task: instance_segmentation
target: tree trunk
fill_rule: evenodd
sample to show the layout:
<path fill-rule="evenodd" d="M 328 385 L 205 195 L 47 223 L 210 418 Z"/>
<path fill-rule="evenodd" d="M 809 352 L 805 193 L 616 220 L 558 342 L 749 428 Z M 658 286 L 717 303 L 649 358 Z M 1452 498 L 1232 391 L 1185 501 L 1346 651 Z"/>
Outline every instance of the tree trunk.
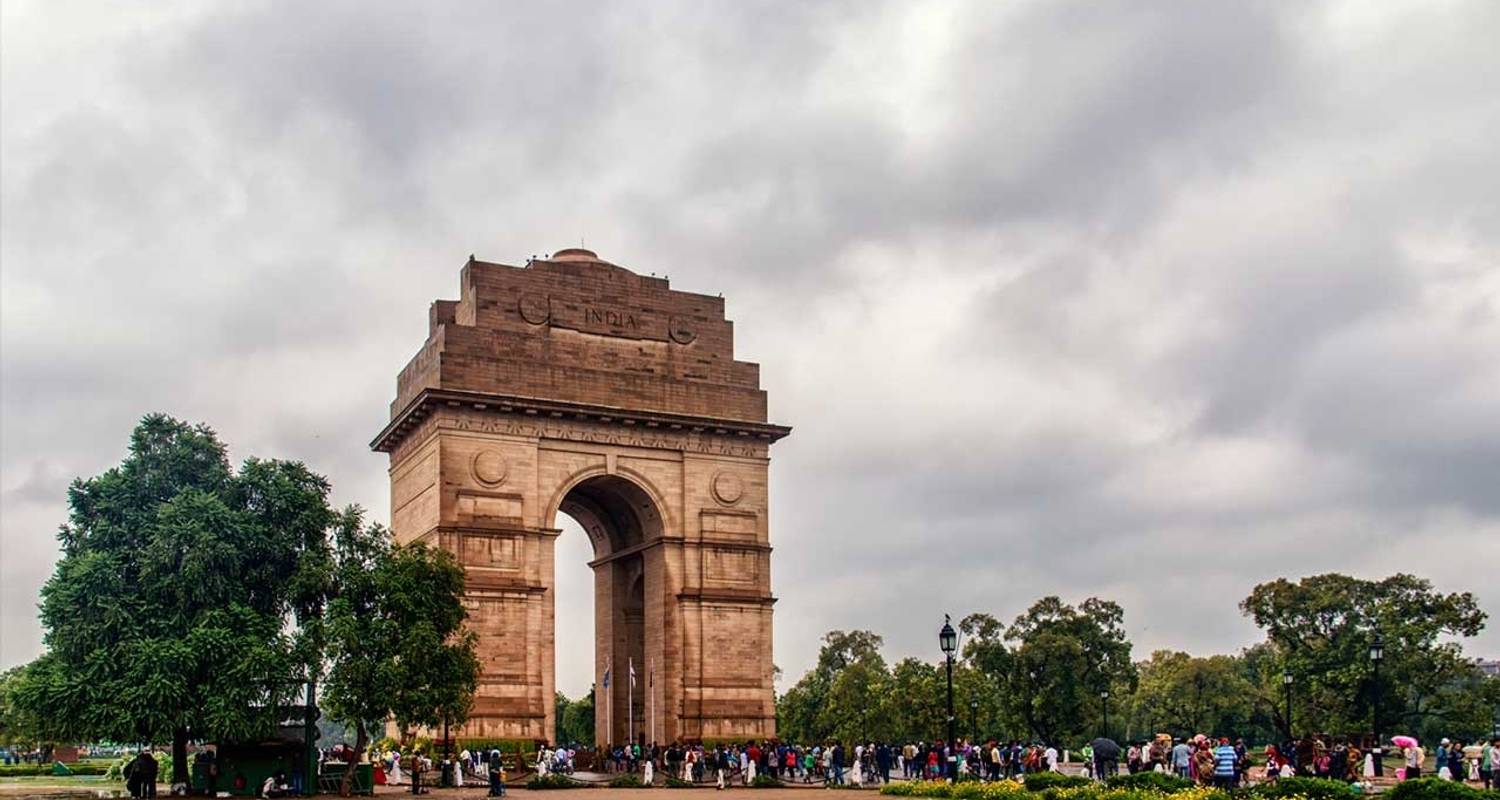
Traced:
<path fill-rule="evenodd" d="M 367 745 L 367 734 L 363 721 L 355 724 L 356 730 L 356 738 L 353 763 L 348 765 L 341 780 L 340 791 L 340 796 L 347 797 L 351 795 L 353 776 L 358 765 L 361 761 L 365 749 Z"/>
<path fill-rule="evenodd" d="M 187 753 L 187 740 L 188 736 L 186 727 L 176 727 L 173 732 L 172 754 L 173 760 L 172 783 L 187 785 L 189 781 L 189 769 Z"/>

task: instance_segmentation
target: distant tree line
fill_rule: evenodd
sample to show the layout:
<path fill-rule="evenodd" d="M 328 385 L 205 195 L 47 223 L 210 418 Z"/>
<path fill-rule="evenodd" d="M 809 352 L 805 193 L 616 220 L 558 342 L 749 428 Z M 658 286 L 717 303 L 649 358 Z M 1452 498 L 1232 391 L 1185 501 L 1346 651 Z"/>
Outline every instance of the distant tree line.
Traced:
<path fill-rule="evenodd" d="M 577 700 L 571 700 L 562 692 L 556 692 L 555 717 L 557 743 L 561 745 L 579 745 L 590 747 L 594 745 L 595 729 L 595 703 L 593 688 L 587 694 Z"/>
<path fill-rule="evenodd" d="M 1401 573 L 1377 582 L 1330 574 L 1258 584 L 1239 606 L 1265 633 L 1265 640 L 1235 654 L 1200 656 L 1165 649 L 1134 661 L 1120 605 L 1091 597 L 1074 607 L 1055 597 L 1042 598 L 1006 625 L 990 613 L 972 613 L 958 624 L 963 640 L 953 671 L 955 729 L 959 738 L 1039 740 L 1076 747 L 1105 731 L 1106 702 L 1109 736 L 1121 740 L 1144 740 L 1159 732 L 1185 737 L 1198 733 L 1238 736 L 1252 742 L 1273 742 L 1310 732 L 1354 736 L 1370 734 L 1377 697 L 1384 735 L 1401 732 L 1435 740 L 1443 736 L 1470 738 L 1490 734 L 1500 708 L 1500 678 L 1485 678 L 1454 640 L 1479 634 L 1486 618 L 1470 593 L 1441 594 L 1426 580 Z M 778 733 L 790 741 L 933 741 L 946 736 L 946 691 L 943 659 L 906 658 L 890 666 L 882 654 L 882 638 L 867 630 L 828 632 L 814 667 L 777 699 Z M 1377 684 L 1368 652 L 1378 634 L 1385 645 Z M 1286 675 L 1291 675 L 1291 722 L 1287 721 Z"/>

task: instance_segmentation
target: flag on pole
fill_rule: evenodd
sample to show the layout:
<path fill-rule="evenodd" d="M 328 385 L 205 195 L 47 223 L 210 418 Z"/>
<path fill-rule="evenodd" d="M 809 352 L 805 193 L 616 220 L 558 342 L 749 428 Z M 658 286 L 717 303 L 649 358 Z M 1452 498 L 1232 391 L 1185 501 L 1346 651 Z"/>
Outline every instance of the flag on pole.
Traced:
<path fill-rule="evenodd" d="M 607 689 L 610 687 L 611 679 L 611 670 L 607 667 L 604 673 L 603 678 L 603 687 Z"/>
<path fill-rule="evenodd" d="M 633 658 L 628 662 L 630 684 L 633 689 L 636 683 L 636 673 L 633 666 Z"/>

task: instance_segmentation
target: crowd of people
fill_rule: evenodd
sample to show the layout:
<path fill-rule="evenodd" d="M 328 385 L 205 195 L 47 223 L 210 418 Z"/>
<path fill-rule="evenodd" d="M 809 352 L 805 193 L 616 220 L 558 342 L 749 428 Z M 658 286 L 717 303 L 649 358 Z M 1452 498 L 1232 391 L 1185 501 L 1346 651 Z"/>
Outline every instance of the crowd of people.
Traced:
<path fill-rule="evenodd" d="M 1200 784 L 1231 788 L 1255 781 L 1272 781 L 1291 776 L 1317 777 L 1352 782 L 1370 779 L 1375 773 L 1374 757 L 1355 740 L 1315 735 L 1263 748 L 1259 765 L 1244 740 L 1201 735 L 1175 738 L 1163 735 L 1150 740 L 1134 742 L 1122 749 L 1109 740 L 1086 744 L 1074 754 L 1045 743 L 1017 741 L 955 742 L 863 742 L 848 746 L 838 741 L 804 745 L 765 741 L 703 745 L 620 744 L 592 752 L 594 768 L 611 774 L 634 773 L 654 784 L 658 772 L 684 782 L 713 783 L 720 788 L 750 784 L 762 774 L 790 784 L 864 785 L 890 782 L 893 775 L 909 780 L 1015 780 L 1036 772 L 1057 772 L 1076 755 L 1084 775 L 1104 779 L 1120 772 L 1162 772 Z M 1437 750 L 1434 770 L 1438 776 L 1500 787 L 1500 739 L 1464 747 L 1444 739 Z M 541 774 L 573 772 L 581 750 L 567 747 L 541 747 L 533 763 Z M 1413 778 L 1424 774 L 1427 753 L 1412 740 L 1411 747 L 1398 747 L 1406 764 L 1396 778 Z"/>
<path fill-rule="evenodd" d="M 437 762 L 423 753 L 413 750 L 404 754 L 397 750 L 373 753 L 373 781 L 377 785 L 409 785 L 412 794 L 426 794 L 435 780 L 446 786 L 462 787 L 471 783 L 482 785 L 488 784 L 490 796 L 505 796 L 506 765 L 500 750 L 462 749 L 451 759 L 441 759 Z M 539 767 L 539 771 L 545 772 L 545 767 Z"/>
<path fill-rule="evenodd" d="M 713 783 L 718 789 L 753 785 L 761 775 L 781 782 L 835 786 L 884 784 L 892 780 L 991 781 L 1024 779 L 1028 774 L 1061 771 L 1065 763 L 1080 764 L 1084 774 L 1101 780 L 1123 771 L 1168 773 L 1199 784 L 1227 788 L 1296 776 L 1358 782 L 1376 775 L 1375 757 L 1356 740 L 1315 735 L 1263 747 L 1261 763 L 1252 767 L 1252 753 L 1243 740 L 1203 736 L 1175 738 L 1162 734 L 1154 739 L 1129 743 L 1123 750 L 1111 740 L 1097 739 L 1073 753 L 1044 743 L 1016 741 L 861 742 L 848 746 L 837 740 L 808 745 L 756 740 L 711 744 L 630 744 L 596 749 L 542 746 L 527 760 L 540 776 L 572 773 L 581 767 L 610 774 L 637 774 L 643 783 Z M 457 786 L 487 783 L 492 798 L 506 795 L 506 758 L 497 750 L 475 748 L 435 762 L 420 751 L 371 753 L 375 783 L 409 785 L 413 794 L 427 793 L 429 783 Z M 1486 788 L 1500 788 L 1500 739 L 1467 745 L 1442 739 L 1432 756 L 1411 737 L 1393 737 L 1403 765 L 1393 777 L 1401 781 L 1433 774 L 1440 778 L 1479 783 Z M 132 798 L 154 797 L 158 761 L 144 750 L 126 765 L 123 773 Z M 259 794 L 267 798 L 295 793 L 296 783 L 279 774 L 267 779 Z M 335 748 L 325 753 L 325 760 L 352 762 L 352 750 Z"/>

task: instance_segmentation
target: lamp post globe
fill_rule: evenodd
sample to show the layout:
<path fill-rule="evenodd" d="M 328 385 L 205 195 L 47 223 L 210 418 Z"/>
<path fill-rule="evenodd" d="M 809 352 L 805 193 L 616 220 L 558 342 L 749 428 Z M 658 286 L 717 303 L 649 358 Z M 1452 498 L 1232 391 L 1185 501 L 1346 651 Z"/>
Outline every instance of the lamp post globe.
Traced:
<path fill-rule="evenodd" d="M 945 614 L 945 621 L 940 631 L 940 648 L 947 658 L 951 659 L 957 651 L 957 633 L 951 624 L 951 618 Z"/>

